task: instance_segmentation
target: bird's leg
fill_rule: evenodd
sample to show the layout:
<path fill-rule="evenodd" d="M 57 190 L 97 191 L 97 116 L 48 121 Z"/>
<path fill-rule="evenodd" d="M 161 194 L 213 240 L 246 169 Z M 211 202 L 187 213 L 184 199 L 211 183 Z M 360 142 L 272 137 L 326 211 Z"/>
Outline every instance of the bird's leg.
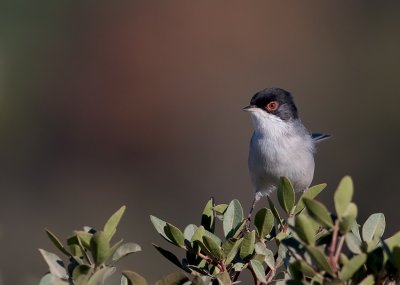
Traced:
<path fill-rule="evenodd" d="M 260 200 L 262 196 L 260 192 L 256 192 L 256 194 L 255 194 L 253 202 L 248 215 L 246 225 L 246 229 L 249 230 L 252 214 L 258 201 Z"/>

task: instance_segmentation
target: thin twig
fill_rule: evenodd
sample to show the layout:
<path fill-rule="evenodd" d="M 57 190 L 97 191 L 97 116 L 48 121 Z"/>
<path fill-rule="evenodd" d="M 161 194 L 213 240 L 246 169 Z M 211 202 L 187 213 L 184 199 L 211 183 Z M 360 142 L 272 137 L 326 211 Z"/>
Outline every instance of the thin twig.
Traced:
<path fill-rule="evenodd" d="M 333 233 L 331 243 L 329 249 L 329 261 L 335 273 L 336 271 L 337 273 L 337 267 L 335 261 L 335 255 L 337 244 L 337 239 L 339 230 L 338 223 L 339 222 L 337 219 L 333 228 Z"/>
<path fill-rule="evenodd" d="M 339 238 L 339 242 L 336 250 L 335 256 L 334 260 L 335 258 L 335 264 L 338 264 L 338 262 L 340 255 L 344 242 L 345 239 L 344 236 L 342 236 Z"/>
<path fill-rule="evenodd" d="M 218 269 L 222 272 L 226 271 L 226 269 L 225 265 L 220 263 L 209 257 L 205 255 L 200 252 L 198 252 L 197 255 L 208 263 L 211 264 L 212 264 L 218 267 Z"/>

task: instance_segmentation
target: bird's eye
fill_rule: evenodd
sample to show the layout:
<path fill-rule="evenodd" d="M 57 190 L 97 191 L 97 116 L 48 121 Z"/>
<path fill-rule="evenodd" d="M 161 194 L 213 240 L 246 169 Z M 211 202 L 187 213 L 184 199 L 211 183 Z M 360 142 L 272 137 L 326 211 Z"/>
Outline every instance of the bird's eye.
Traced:
<path fill-rule="evenodd" d="M 268 112 L 273 112 L 277 110 L 279 106 L 279 103 L 276 101 L 272 101 L 268 103 L 265 108 Z"/>

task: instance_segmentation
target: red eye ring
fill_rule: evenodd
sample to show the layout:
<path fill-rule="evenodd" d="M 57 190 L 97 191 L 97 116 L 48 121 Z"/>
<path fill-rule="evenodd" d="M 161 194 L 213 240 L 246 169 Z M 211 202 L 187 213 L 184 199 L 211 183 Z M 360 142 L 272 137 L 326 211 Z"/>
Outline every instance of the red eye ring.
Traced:
<path fill-rule="evenodd" d="M 268 103 L 265 108 L 268 112 L 272 112 L 276 111 L 279 107 L 279 103 L 276 101 L 272 101 Z"/>

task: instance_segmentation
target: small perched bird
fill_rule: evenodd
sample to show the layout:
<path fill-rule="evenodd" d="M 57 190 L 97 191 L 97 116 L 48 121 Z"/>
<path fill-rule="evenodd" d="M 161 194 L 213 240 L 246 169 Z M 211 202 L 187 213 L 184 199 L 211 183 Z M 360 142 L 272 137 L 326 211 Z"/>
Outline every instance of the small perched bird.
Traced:
<path fill-rule="evenodd" d="M 284 176 L 288 178 L 292 183 L 295 191 L 304 191 L 309 187 L 312 181 L 314 173 L 314 161 L 315 143 L 320 141 L 329 137 L 329 135 L 317 133 L 312 134 L 305 128 L 300 119 L 292 96 L 288 91 L 278 88 L 267 88 L 255 94 L 252 98 L 249 106 L 245 107 L 243 110 L 249 112 L 254 126 L 254 132 L 251 138 L 249 150 L 248 163 L 249 170 L 252 182 L 256 192 L 253 204 L 249 214 L 249 219 L 257 202 L 261 197 L 266 196 L 277 189 L 280 183 L 280 178 Z"/>

